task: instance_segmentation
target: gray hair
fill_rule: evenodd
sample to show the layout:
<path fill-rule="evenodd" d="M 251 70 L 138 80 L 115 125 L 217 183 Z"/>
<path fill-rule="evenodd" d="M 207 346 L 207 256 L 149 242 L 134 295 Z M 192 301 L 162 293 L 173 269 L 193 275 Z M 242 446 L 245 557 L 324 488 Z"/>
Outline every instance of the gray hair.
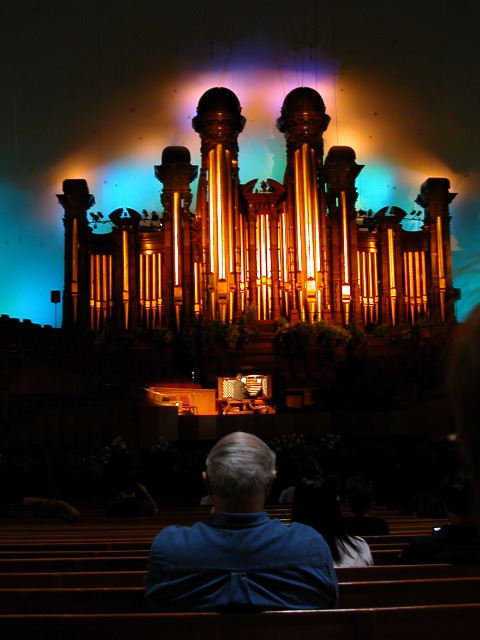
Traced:
<path fill-rule="evenodd" d="M 275 476 L 275 453 L 260 439 L 253 434 L 242 432 L 233 432 L 219 440 L 208 455 L 206 462 L 206 469 L 211 493 L 223 499 L 232 499 L 265 494 L 264 493 L 269 483 Z"/>

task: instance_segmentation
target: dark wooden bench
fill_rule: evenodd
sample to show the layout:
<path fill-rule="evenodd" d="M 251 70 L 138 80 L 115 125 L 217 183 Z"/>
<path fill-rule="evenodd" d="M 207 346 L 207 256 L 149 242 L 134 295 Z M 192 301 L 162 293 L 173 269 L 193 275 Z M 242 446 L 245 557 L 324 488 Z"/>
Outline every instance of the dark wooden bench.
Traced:
<path fill-rule="evenodd" d="M 480 618 L 480 605 L 476 604 L 404 607 L 400 608 L 375 608 L 359 610 L 346 609 L 327 611 L 298 611 L 243 614 L 188 613 L 184 614 L 145 614 L 25 615 L 0 615 L 0 637 L 10 640 L 33 637 L 37 640 L 48 640 L 65 637 L 71 640 L 104 640 L 108 638 L 140 638 L 144 640 L 157 640 L 161 638 L 174 638 L 178 640 L 211 640 L 215 638 L 227 638 L 231 640 L 277 640 L 281 638 L 294 638 L 300 640 L 402 640 L 409 637 L 420 637 L 437 640 L 473 640 Z"/>
<path fill-rule="evenodd" d="M 393 607 L 399 607 L 421 605 L 448 604 L 480 603 L 480 577 L 475 576 L 471 577 L 449 578 L 433 578 L 398 580 L 342 582 L 339 586 L 339 607 L 344 608 Z"/>
<path fill-rule="evenodd" d="M 443 564 L 422 564 L 420 565 L 380 565 L 364 567 L 344 567 L 336 568 L 336 572 L 339 582 L 345 582 L 399 580 L 405 580 L 420 579 L 474 577 L 480 577 L 480 565 L 470 564 L 461 565 Z"/>
<path fill-rule="evenodd" d="M 120 587 L 143 587 L 146 571 L 104 571 L 84 572 L 80 571 L 74 572 L 47 572 L 25 573 L 0 573 L 0 589 L 13 588 L 42 588 L 46 589 L 53 588 L 72 588 L 99 587 L 103 588 Z"/>
<path fill-rule="evenodd" d="M 142 586 L 133 587 L 119 586 L 120 587 L 47 588 L 8 588 L 0 589 L 0 614 L 81 613 L 134 613 L 149 612 L 144 597 L 144 590 Z M 339 607 L 344 608 L 359 609 L 377 607 L 402 607 L 420 605 L 480 603 L 480 577 L 475 577 L 455 578 L 351 582 L 342 582 L 339 586 Z"/>
<path fill-rule="evenodd" d="M 147 555 L 137 556 L 133 556 L 110 557 L 47 557 L 27 559 L 28 558 L 18 559 L 13 558 L 5 559 L 0 559 L 0 573 L 21 573 L 25 572 L 29 573 L 38 572 L 73 572 L 96 571 L 140 571 L 145 570 L 147 563 Z"/>
<path fill-rule="evenodd" d="M 104 588 L 113 587 L 142 587 L 146 570 L 137 571 L 88 571 L 62 572 L 0 573 L 0 588 L 33 588 L 100 587 Z M 480 565 L 460 565 L 441 564 L 437 565 L 391 565 L 367 567 L 345 567 L 335 569 L 340 584 L 357 582 L 432 579 L 475 577 L 480 577 Z"/>

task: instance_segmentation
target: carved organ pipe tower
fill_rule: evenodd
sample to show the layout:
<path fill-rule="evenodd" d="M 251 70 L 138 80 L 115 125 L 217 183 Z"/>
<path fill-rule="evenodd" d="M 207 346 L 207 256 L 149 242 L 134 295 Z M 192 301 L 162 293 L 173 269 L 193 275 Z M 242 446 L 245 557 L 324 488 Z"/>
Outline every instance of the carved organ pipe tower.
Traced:
<path fill-rule="evenodd" d="M 277 128 L 285 134 L 287 150 L 287 164 L 285 178 L 287 193 L 286 226 L 288 262 L 290 275 L 290 318 L 311 322 L 323 318 L 323 309 L 329 309 L 327 242 L 327 225 L 325 204 L 322 196 L 320 180 L 322 176 L 323 154 L 323 134 L 329 124 L 330 118 L 326 113 L 324 103 L 320 95 L 314 89 L 302 87 L 293 90 L 286 96 L 277 123 Z"/>
<path fill-rule="evenodd" d="M 163 252 L 163 283 L 165 300 L 169 302 L 166 306 L 166 321 L 170 326 L 175 325 L 178 331 L 184 321 L 192 317 L 194 309 L 198 312 L 200 298 L 198 261 L 192 262 L 192 235 L 191 231 L 192 219 L 189 209 L 192 199 L 190 184 L 197 175 L 197 167 L 190 164 L 190 153 L 187 148 L 180 146 L 171 146 L 164 149 L 162 156 L 162 164 L 155 167 L 155 175 L 164 185 L 161 198 L 164 207 L 163 224 L 164 247 Z M 144 260 L 155 259 L 155 254 L 147 251 Z"/>
<path fill-rule="evenodd" d="M 355 180 L 363 166 L 355 164 L 355 151 L 351 147 L 335 146 L 330 149 L 325 162 L 326 174 L 328 181 L 327 201 L 331 231 L 331 275 L 333 320 L 338 323 L 347 324 L 352 320 L 361 321 L 358 302 L 359 298 L 359 272 L 362 268 L 358 258 L 358 242 L 355 204 L 357 197 Z M 376 292 L 377 276 L 375 248 L 373 245 L 363 254 L 366 277 L 361 281 L 369 284 L 368 298 L 379 297 Z"/>
<path fill-rule="evenodd" d="M 454 304 L 456 296 L 452 281 L 452 270 L 450 236 L 450 223 L 449 204 L 455 197 L 456 193 L 449 193 L 450 181 L 445 178 L 436 178 L 430 177 L 421 186 L 420 194 L 415 201 L 425 209 L 424 229 L 428 230 L 430 249 L 430 282 L 429 291 L 431 319 L 435 322 L 444 322 L 454 316 Z"/>
<path fill-rule="evenodd" d="M 196 214 L 201 221 L 204 273 L 196 276 L 203 278 L 197 289 L 206 293 L 200 305 L 203 317 L 218 318 L 225 322 L 233 322 L 238 300 L 240 281 L 245 282 L 241 258 L 244 229 L 244 219 L 239 210 L 238 151 L 237 139 L 245 124 L 245 119 L 242 115 L 239 101 L 231 90 L 224 88 L 211 88 L 201 97 L 197 109 L 197 113 L 192 122 L 193 129 L 200 134 L 202 163 L 197 198 Z"/>
<path fill-rule="evenodd" d="M 89 312 L 90 305 L 89 294 L 90 287 L 89 276 L 88 253 L 89 241 L 92 235 L 92 230 L 88 224 L 87 211 L 95 202 L 94 196 L 90 194 L 86 180 L 82 179 L 65 179 L 63 183 L 63 194 L 56 195 L 65 212 L 64 218 L 65 238 L 65 273 L 63 303 L 63 325 L 74 328 L 86 326 L 90 323 Z"/>

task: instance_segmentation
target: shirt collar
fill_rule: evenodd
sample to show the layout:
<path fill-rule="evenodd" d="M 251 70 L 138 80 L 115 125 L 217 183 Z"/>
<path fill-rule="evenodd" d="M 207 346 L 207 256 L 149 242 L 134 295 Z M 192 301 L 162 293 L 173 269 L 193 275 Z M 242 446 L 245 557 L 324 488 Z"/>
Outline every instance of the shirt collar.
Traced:
<path fill-rule="evenodd" d="M 270 520 L 268 513 L 261 511 L 262 512 L 244 513 L 214 513 L 209 515 L 207 522 L 211 525 L 221 528 L 232 529 L 240 529 L 258 526 L 264 524 Z"/>

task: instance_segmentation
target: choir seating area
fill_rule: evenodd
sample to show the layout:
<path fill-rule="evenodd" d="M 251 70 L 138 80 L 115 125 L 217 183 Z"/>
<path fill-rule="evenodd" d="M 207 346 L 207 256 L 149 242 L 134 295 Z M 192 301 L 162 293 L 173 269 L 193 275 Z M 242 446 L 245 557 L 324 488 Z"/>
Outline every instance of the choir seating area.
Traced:
<path fill-rule="evenodd" d="M 1 521 L 0 566 L 0 634 L 2 638 L 19 638 L 34 634 L 36 638 L 88 638 L 92 640 L 108 637 L 148 639 L 157 637 L 183 639 L 220 637 L 244 639 L 245 635 L 264 640 L 281 637 L 363 640 L 404 639 L 413 633 L 416 637 L 469 639 L 480 618 L 480 565 L 395 565 L 395 558 L 412 536 L 430 534 L 433 525 L 444 524 L 442 520 L 405 515 L 375 507 L 372 514 L 388 518 L 391 535 L 368 537 L 375 563 L 373 567 L 337 569 L 340 596 L 339 609 L 333 611 L 275 612 L 256 614 L 151 614 L 143 598 L 143 582 L 150 544 L 154 536 L 162 527 L 172 523 L 187 525 L 207 517 L 209 507 L 197 506 L 162 507 L 158 516 L 151 518 L 129 519 L 107 518 L 101 510 L 92 507 L 84 510 L 79 522 L 68 524 L 60 521 L 36 520 L 27 513 L 20 511 Z M 276 504 L 266 507 L 270 515 L 289 523 L 290 507 Z"/>

